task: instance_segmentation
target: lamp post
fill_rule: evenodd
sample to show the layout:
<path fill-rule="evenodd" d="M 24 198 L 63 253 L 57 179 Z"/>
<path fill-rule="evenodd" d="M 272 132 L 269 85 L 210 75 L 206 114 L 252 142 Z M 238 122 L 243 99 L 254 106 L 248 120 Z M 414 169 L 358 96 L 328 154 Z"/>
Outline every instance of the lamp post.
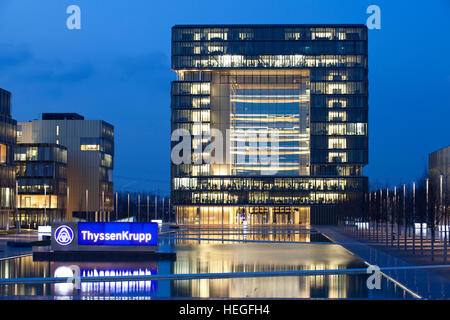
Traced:
<path fill-rule="evenodd" d="M 66 207 L 67 213 L 66 211 L 67 217 L 67 221 L 72 221 L 71 217 L 70 216 L 69 210 L 70 200 L 70 190 L 68 186 L 67 187 L 67 192 L 66 190 L 67 196 L 67 209 Z"/>
<path fill-rule="evenodd" d="M 106 218 L 105 211 L 104 202 L 105 198 L 104 195 L 104 191 L 102 191 L 102 209 L 101 207 L 102 211 L 102 221 L 105 222 L 106 222 Z"/>
<path fill-rule="evenodd" d="M 427 221 L 428 213 L 428 202 L 429 184 L 429 180 L 427 177 L 426 182 L 426 199 L 425 216 L 425 221 Z M 423 232 L 422 223 L 421 226 L 421 255 L 423 255 Z M 428 227 L 428 224 L 427 225 Z"/>
<path fill-rule="evenodd" d="M 165 211 L 164 200 L 164 196 L 162 199 L 162 218 L 163 222 L 165 218 Z"/>
<path fill-rule="evenodd" d="M 147 217 L 146 221 L 149 222 L 149 197 L 147 194 Z"/>
<path fill-rule="evenodd" d="M 447 234 L 448 230 L 447 221 L 447 216 L 443 211 L 443 176 L 444 175 L 440 174 L 440 203 L 439 207 L 441 219 L 442 219 L 442 215 L 444 214 L 443 220 L 444 222 L 444 263 L 446 263 L 447 257 Z"/>
<path fill-rule="evenodd" d="M 45 222 L 44 220 L 44 225 L 47 226 L 47 214 L 46 210 L 47 204 L 47 194 L 46 189 L 47 185 L 45 183 L 44 186 L 44 216 Z"/>
<path fill-rule="evenodd" d="M 406 209 L 405 207 L 406 203 L 406 186 L 407 185 L 403 184 L 403 207 L 404 225 L 404 240 L 405 250 L 407 250 L 407 226 Z"/>
<path fill-rule="evenodd" d="M 389 243 L 389 225 L 388 225 L 390 209 L 389 211 L 389 190 L 390 189 L 386 188 L 386 198 L 385 223 L 385 233 L 386 239 L 385 238 L 386 246 L 387 247 Z"/>
<path fill-rule="evenodd" d="M 412 234 L 413 246 L 413 254 L 415 254 L 415 182 L 413 182 L 413 230 Z"/>
<path fill-rule="evenodd" d="M 400 247 L 400 216 L 399 212 L 397 215 L 397 188 L 395 185 L 394 190 L 394 213 L 396 217 L 397 231 L 397 247 Z"/>
<path fill-rule="evenodd" d="M 368 238 L 370 242 L 371 236 L 371 204 L 372 206 L 371 197 L 371 192 L 369 192 L 369 211 L 368 228 Z"/>
<path fill-rule="evenodd" d="M 15 203 L 16 209 L 16 220 L 17 225 L 16 232 L 19 233 L 20 233 L 21 229 L 20 231 L 21 226 L 20 219 L 18 211 L 18 181 L 16 181 L 15 195 L 16 195 L 15 199 L 16 199 Z"/>
<path fill-rule="evenodd" d="M 128 192 L 127 197 L 127 207 L 128 221 L 130 217 L 130 195 Z"/>
<path fill-rule="evenodd" d="M 138 194 L 138 217 L 137 221 L 140 222 L 141 218 L 140 217 L 140 194 Z"/>
<path fill-rule="evenodd" d="M 115 208 L 116 222 L 118 219 L 118 192 L 116 192 L 116 195 L 115 200 L 116 198 L 115 204 Z"/>
<path fill-rule="evenodd" d="M 85 207 L 86 213 L 86 221 L 88 221 L 88 201 L 89 197 L 88 193 L 88 189 L 86 189 L 86 205 L 85 203 L 86 209 Z"/>
<path fill-rule="evenodd" d="M 383 212 L 383 202 L 382 191 L 380 188 L 380 205 L 378 221 L 377 228 L 377 243 L 379 239 L 379 235 L 380 223 L 382 222 Z"/>
<path fill-rule="evenodd" d="M 155 196 L 155 221 L 157 218 L 157 196 Z"/>

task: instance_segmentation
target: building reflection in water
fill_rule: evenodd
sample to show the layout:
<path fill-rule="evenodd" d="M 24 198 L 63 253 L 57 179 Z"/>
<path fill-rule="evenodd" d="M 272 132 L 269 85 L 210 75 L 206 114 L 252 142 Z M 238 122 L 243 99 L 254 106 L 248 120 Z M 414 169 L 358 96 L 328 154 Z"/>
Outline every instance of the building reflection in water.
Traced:
<path fill-rule="evenodd" d="M 33 262 L 32 256 L 25 256 L 25 257 L 1 260 L 0 261 L 0 278 L 15 278 L 48 277 L 50 276 L 48 262 Z M 46 296 L 49 291 L 49 285 L 6 285 L 0 286 L 0 296 L 7 296 L 10 298 L 14 296 Z"/>
<path fill-rule="evenodd" d="M 279 241 L 312 242 L 331 242 L 321 234 L 306 228 L 253 228 L 243 227 L 236 230 L 232 229 L 220 232 L 222 230 L 213 228 L 207 229 L 200 229 L 182 230 L 177 233 L 176 244 L 217 244 L 233 240 L 237 240 L 241 241 L 245 240 L 260 241 Z"/>
<path fill-rule="evenodd" d="M 174 274 L 201 273 L 265 272 L 291 270 L 318 270 L 352 268 L 364 268 L 365 264 L 361 260 L 347 252 L 341 246 L 326 244 L 312 244 L 299 246 L 295 244 L 239 244 L 217 245 L 190 245 L 180 246 L 177 252 L 177 260 L 174 264 Z M 181 280 L 173 281 L 172 288 L 172 295 L 183 297 L 216 298 L 222 297 L 237 298 L 245 297 L 264 298 L 362 298 L 367 297 L 366 275 L 332 275 L 324 276 L 276 277 L 252 278 Z"/>

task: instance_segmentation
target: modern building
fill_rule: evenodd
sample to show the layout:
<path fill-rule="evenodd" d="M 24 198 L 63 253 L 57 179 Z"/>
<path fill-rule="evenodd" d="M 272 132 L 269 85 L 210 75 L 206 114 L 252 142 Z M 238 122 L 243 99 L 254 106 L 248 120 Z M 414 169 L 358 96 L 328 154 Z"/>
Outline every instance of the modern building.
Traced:
<path fill-rule="evenodd" d="M 367 28 L 363 25 L 177 25 L 172 28 L 172 67 L 177 77 L 171 87 L 172 133 L 172 157 L 182 140 L 174 132 L 190 132 L 190 151 L 181 151 L 184 161 L 171 161 L 171 197 L 178 224 L 240 224 L 246 221 L 251 224 L 336 224 L 338 206 L 346 202 L 361 202 L 367 189 L 367 177 L 362 176 L 362 169 L 368 162 L 368 63 Z M 222 147 L 211 147 L 215 142 L 221 142 Z M 217 132 L 222 133 L 222 140 L 217 138 Z"/>
<path fill-rule="evenodd" d="M 431 187 L 431 192 L 434 192 L 431 196 L 434 201 L 442 207 L 440 212 L 444 214 L 447 209 L 447 214 L 450 213 L 450 208 L 448 203 L 450 194 L 449 184 L 450 180 L 450 146 L 445 147 L 429 154 L 429 175 Z"/>
<path fill-rule="evenodd" d="M 16 120 L 12 119 L 11 114 L 11 94 L 10 92 L 0 88 L 0 229 L 5 229 L 9 228 L 11 219 L 16 210 L 15 201 L 15 194 L 16 184 L 15 180 L 14 153 L 14 146 L 16 142 Z"/>
<path fill-rule="evenodd" d="M 41 120 L 34 120 L 27 122 L 18 122 L 18 143 L 33 144 L 55 144 L 67 148 L 67 184 L 68 188 L 67 198 L 69 213 L 69 220 L 73 217 L 78 219 L 99 220 L 107 220 L 114 208 L 113 185 L 112 179 L 114 148 L 114 127 L 106 122 L 99 120 L 86 120 L 80 115 L 72 113 L 44 113 Z"/>
<path fill-rule="evenodd" d="M 14 155 L 16 167 L 16 177 L 18 184 L 18 199 L 17 203 L 18 211 L 18 216 L 21 226 L 29 228 L 36 228 L 40 225 L 47 225 L 54 221 L 64 221 L 68 219 L 68 215 L 66 203 L 67 179 L 67 148 L 61 145 L 53 144 L 44 144 L 18 144 Z"/>

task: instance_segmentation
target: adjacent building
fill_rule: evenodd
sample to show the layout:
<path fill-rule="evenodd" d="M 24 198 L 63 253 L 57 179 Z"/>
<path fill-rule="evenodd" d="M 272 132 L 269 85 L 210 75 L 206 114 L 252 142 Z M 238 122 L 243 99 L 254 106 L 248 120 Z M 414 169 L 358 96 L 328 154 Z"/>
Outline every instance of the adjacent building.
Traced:
<path fill-rule="evenodd" d="M 14 156 L 14 146 L 16 142 L 16 120 L 12 119 L 11 114 L 11 93 L 5 90 L 0 88 L 0 229 L 5 229 L 9 227 L 10 220 L 15 212 L 15 192 L 16 186 L 15 177 Z"/>
<path fill-rule="evenodd" d="M 442 207 L 440 212 L 444 213 L 446 209 L 450 214 L 450 209 L 448 203 L 450 192 L 449 188 L 450 176 L 450 146 L 445 147 L 429 154 L 429 175 L 431 187 L 432 197 L 434 201 Z"/>
<path fill-rule="evenodd" d="M 114 210 L 112 173 L 113 169 L 114 145 L 114 127 L 106 122 L 99 120 L 85 120 L 83 116 L 73 113 L 44 113 L 41 120 L 34 120 L 27 122 L 19 122 L 17 130 L 17 141 L 25 148 L 43 147 L 45 151 L 55 154 L 55 158 L 48 158 L 54 169 L 58 167 L 60 171 L 53 171 L 53 176 L 49 177 L 51 181 L 44 182 L 54 183 L 53 196 L 55 196 L 57 206 L 54 217 L 62 217 L 93 220 L 107 220 L 110 212 Z M 65 206 L 59 204 L 63 198 L 67 198 Z M 66 194 L 62 191 L 65 182 L 68 188 Z M 67 157 L 67 164 L 65 169 L 64 157 Z M 40 190 L 35 192 L 42 194 L 42 183 Z M 68 214 L 63 213 L 68 209 Z M 62 171 L 66 171 L 65 177 Z"/>
<path fill-rule="evenodd" d="M 15 153 L 16 175 L 18 186 L 18 199 L 17 203 L 18 211 L 18 219 L 22 227 L 31 228 L 36 228 L 40 225 L 47 225 L 54 221 L 64 221 L 68 219 L 68 215 L 66 203 L 67 181 L 67 148 L 61 145 L 55 144 L 36 143 L 28 144 L 23 143 L 17 145 Z"/>
<path fill-rule="evenodd" d="M 362 169 L 368 162 L 368 63 L 367 28 L 363 25 L 179 25 L 172 28 L 172 67 L 177 77 L 171 88 L 172 131 L 188 131 L 191 135 L 189 152 L 180 152 L 190 160 L 171 164 L 171 196 L 178 224 L 240 224 L 246 222 L 252 224 L 303 224 L 336 223 L 336 209 L 341 203 L 362 201 L 367 188 L 367 177 L 363 176 Z M 217 142 L 216 132 L 223 133 L 222 147 L 207 149 L 212 142 Z M 223 154 L 224 162 L 210 160 L 219 154 Z M 261 161 L 270 154 L 277 161 Z M 182 141 L 172 138 L 172 148 Z"/>

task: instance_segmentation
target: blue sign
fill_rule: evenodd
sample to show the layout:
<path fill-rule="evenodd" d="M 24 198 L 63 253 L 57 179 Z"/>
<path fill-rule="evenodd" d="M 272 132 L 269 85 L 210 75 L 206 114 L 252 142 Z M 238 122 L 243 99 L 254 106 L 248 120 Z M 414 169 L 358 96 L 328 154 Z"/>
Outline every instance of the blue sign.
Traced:
<path fill-rule="evenodd" d="M 73 231 L 69 226 L 63 225 L 57 228 L 55 232 L 54 237 L 57 243 L 61 245 L 69 245 L 72 241 L 74 237 L 74 235 Z"/>
<path fill-rule="evenodd" d="M 157 246 L 157 237 L 158 227 L 157 223 L 140 223 L 118 222 L 92 222 L 78 222 L 78 245 L 103 246 Z"/>

